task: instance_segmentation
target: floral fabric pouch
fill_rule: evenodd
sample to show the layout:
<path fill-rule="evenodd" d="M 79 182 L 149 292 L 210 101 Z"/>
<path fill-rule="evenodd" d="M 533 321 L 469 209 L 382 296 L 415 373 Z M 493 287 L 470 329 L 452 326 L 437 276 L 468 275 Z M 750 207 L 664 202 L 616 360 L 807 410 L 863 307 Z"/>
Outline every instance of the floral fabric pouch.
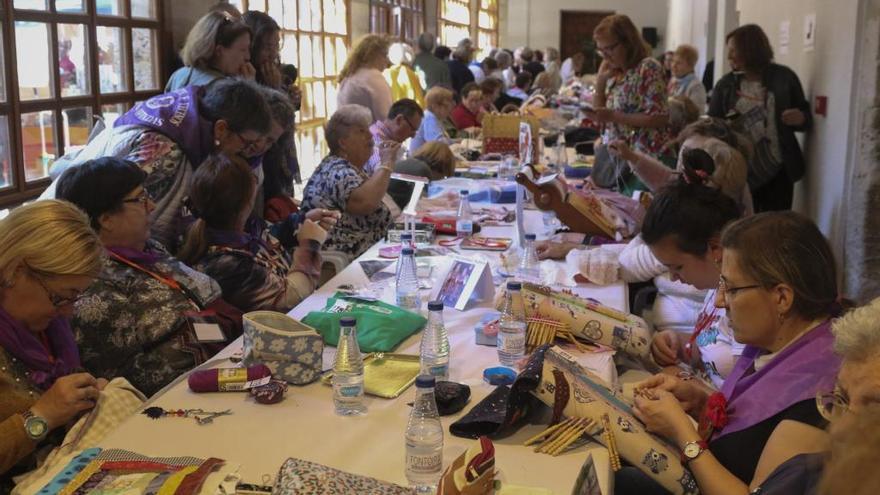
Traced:
<path fill-rule="evenodd" d="M 248 366 L 259 363 L 266 365 L 272 371 L 272 376 L 296 385 L 305 385 L 320 378 L 324 344 L 321 336 L 312 328 L 284 314 L 270 311 L 247 312 L 243 317 L 243 348 L 244 364 Z"/>

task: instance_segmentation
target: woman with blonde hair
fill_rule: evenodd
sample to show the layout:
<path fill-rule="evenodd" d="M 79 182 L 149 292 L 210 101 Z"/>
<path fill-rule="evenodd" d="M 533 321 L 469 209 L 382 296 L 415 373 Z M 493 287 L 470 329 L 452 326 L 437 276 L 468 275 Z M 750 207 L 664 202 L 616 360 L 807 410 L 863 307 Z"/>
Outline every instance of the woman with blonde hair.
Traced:
<path fill-rule="evenodd" d="M 78 299 L 101 271 L 103 248 L 86 215 L 68 202 L 57 200 L 43 200 L 15 208 L 0 224 L 0 399 L 0 491 L 6 492 L 12 476 L 36 467 L 33 452 L 39 448 L 51 431 L 67 424 L 82 411 L 93 408 L 104 382 L 100 383 L 90 374 L 82 373 L 79 352 L 68 320 Z M 63 438 L 53 435 L 51 440 L 57 442 Z"/>
<path fill-rule="evenodd" d="M 339 89 L 337 97 L 337 103 L 339 107 L 350 104 L 362 105 L 370 110 L 373 122 L 385 119 L 393 102 L 391 88 L 382 73 L 386 69 L 391 65 L 389 58 L 390 41 L 386 36 L 374 34 L 368 34 L 359 40 L 352 49 L 339 75 Z"/>
<path fill-rule="evenodd" d="M 389 58 L 391 66 L 382 73 L 390 86 L 393 101 L 398 101 L 402 99 L 411 99 L 417 102 L 421 107 L 425 107 L 425 96 L 422 84 L 417 74 L 412 67 L 413 56 L 411 47 L 407 44 L 398 42 L 391 45 L 389 51 Z"/>
<path fill-rule="evenodd" d="M 198 20 L 188 34 L 181 55 L 184 66 L 173 73 L 165 87 L 165 93 L 190 85 L 203 86 L 217 79 L 239 76 L 252 81 L 256 75 L 256 70 L 250 62 L 251 29 L 240 20 L 225 12 L 212 11 Z"/>
<path fill-rule="evenodd" d="M 670 166 L 675 160 L 674 153 L 663 146 L 673 138 L 668 127 L 668 115 L 666 81 L 662 66 L 651 56 L 647 46 L 630 18 L 624 15 L 612 15 L 603 19 L 593 31 L 598 53 L 604 58 L 596 78 L 596 94 L 593 101 L 595 110 L 586 113 L 591 120 L 605 125 L 601 141 L 606 145 L 617 140 L 624 140 L 630 147 L 659 158 Z M 624 192 L 645 188 L 635 177 L 630 176 L 616 185 Z"/>
<path fill-rule="evenodd" d="M 453 92 L 445 87 L 436 86 L 428 91 L 425 98 L 426 106 L 422 121 L 415 135 L 410 142 L 410 152 L 416 152 L 424 145 L 430 142 L 448 140 L 449 137 L 445 130 L 444 122 L 448 119 L 455 105 Z"/>
<path fill-rule="evenodd" d="M 394 166 L 394 172 L 402 174 L 426 178 L 431 181 L 444 179 L 450 177 L 454 174 L 456 159 L 448 144 L 441 141 L 433 141 L 426 143 L 417 150 L 412 158 L 397 162 Z M 394 200 L 397 205 L 402 209 L 407 205 L 414 185 L 410 182 L 395 180 L 389 184 L 388 193 Z"/>

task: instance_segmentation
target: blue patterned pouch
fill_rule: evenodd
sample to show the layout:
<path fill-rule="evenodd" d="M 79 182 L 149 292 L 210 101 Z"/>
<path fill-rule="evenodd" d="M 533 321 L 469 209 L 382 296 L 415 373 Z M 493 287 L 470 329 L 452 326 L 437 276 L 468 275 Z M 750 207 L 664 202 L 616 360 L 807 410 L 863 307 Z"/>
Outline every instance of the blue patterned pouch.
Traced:
<path fill-rule="evenodd" d="M 244 363 L 248 366 L 259 363 L 266 365 L 272 371 L 272 376 L 296 385 L 305 385 L 320 378 L 324 344 L 321 336 L 312 328 L 282 313 L 267 311 L 257 311 L 243 314 L 243 349 Z"/>

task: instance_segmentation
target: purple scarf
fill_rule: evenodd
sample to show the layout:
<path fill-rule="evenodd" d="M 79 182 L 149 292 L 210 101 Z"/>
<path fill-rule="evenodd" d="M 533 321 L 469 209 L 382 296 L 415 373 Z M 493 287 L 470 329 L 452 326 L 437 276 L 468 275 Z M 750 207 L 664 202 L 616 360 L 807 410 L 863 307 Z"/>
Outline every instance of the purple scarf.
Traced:
<path fill-rule="evenodd" d="M 50 362 L 49 356 L 43 344 L 37 334 L 29 330 L 0 307 L 0 345 L 8 353 L 23 363 L 28 370 L 28 377 L 39 389 L 46 390 L 59 378 L 75 372 L 81 365 L 78 349 L 70 325 L 66 318 L 59 316 L 53 319 L 45 331 L 55 362 Z"/>
<path fill-rule="evenodd" d="M 155 96 L 137 104 L 130 110 L 116 120 L 113 126 L 133 125 L 145 127 L 156 131 L 166 136 L 178 145 L 183 150 L 193 167 L 197 167 L 214 149 L 213 123 L 199 115 L 199 101 L 203 93 L 202 86 L 188 86 L 171 92 Z"/>
<path fill-rule="evenodd" d="M 142 266 L 152 266 L 162 258 L 161 255 L 145 250 L 140 250 L 124 247 L 106 247 L 106 250 L 123 258 Z"/>
<path fill-rule="evenodd" d="M 818 391 L 832 391 L 842 360 L 832 351 L 833 336 L 830 330 L 831 322 L 830 318 L 807 332 L 758 371 L 746 376 L 747 370 L 751 369 L 755 359 L 766 352 L 755 347 L 747 346 L 720 390 L 727 401 L 728 424 L 713 435 L 713 440 L 750 427 L 775 415 L 798 402 L 814 398 Z"/>
<path fill-rule="evenodd" d="M 262 229 L 257 221 L 252 216 L 245 225 L 245 232 L 238 232 L 230 230 L 222 230 L 206 227 L 206 238 L 209 245 L 221 246 L 235 249 L 239 249 L 248 251 L 255 256 L 261 249 L 270 250 L 262 238 Z"/>

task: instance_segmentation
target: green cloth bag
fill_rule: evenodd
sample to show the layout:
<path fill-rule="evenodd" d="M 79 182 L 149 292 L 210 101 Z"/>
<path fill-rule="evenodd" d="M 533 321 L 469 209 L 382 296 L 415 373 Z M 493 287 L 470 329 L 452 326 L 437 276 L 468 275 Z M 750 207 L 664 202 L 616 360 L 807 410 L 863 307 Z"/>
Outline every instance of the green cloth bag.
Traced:
<path fill-rule="evenodd" d="M 425 317 L 379 301 L 364 301 L 346 297 L 338 291 L 334 296 L 330 298 L 322 311 L 311 311 L 301 322 L 316 329 L 328 345 L 334 346 L 338 344 L 340 332 L 340 318 L 345 317 L 354 317 L 357 321 L 357 341 L 362 352 L 387 352 L 392 350 L 408 337 L 422 329 L 427 321 Z"/>

